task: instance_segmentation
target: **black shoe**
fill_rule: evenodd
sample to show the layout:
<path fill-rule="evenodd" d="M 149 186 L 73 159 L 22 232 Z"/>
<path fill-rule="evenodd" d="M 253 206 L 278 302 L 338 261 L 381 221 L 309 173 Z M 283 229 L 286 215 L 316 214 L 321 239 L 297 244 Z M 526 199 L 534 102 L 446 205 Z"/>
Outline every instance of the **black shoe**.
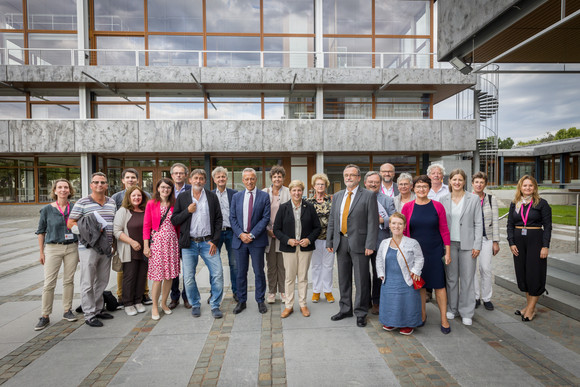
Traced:
<path fill-rule="evenodd" d="M 238 314 L 244 310 L 245 308 L 246 310 L 246 302 L 238 302 L 233 311 L 234 314 Z"/>
<path fill-rule="evenodd" d="M 451 328 L 450 326 L 446 328 L 441 325 L 440 329 L 443 334 L 449 334 L 451 332 Z"/>
<path fill-rule="evenodd" d="M 234 293 L 233 296 L 233 298 L 235 302 L 239 302 L 238 296 Z"/>
<path fill-rule="evenodd" d="M 475 302 L 475 308 L 476 310 L 479 306 L 480 308 L 481 302 L 481 300 L 479 299 L 478 298 Z"/>
<path fill-rule="evenodd" d="M 103 327 L 103 324 L 98 318 L 94 317 L 89 320 L 86 320 L 85 323 L 86 324 L 92 327 Z"/>
<path fill-rule="evenodd" d="M 367 325 L 366 316 L 361 316 L 363 317 L 357 317 L 357 326 L 360 327 L 365 327 Z"/>
<path fill-rule="evenodd" d="M 50 321 L 48 317 L 41 317 L 40 316 L 39 321 L 35 327 L 34 330 L 38 331 L 43 329 L 47 327 L 48 326 Z"/>
<path fill-rule="evenodd" d="M 83 313 L 82 306 L 79 305 L 76 309 L 75 308 L 76 313 Z"/>
<path fill-rule="evenodd" d="M 485 301 L 483 302 L 485 309 L 490 311 L 494 310 L 494 306 L 491 301 L 485 302 Z"/>
<path fill-rule="evenodd" d="M 99 319 L 113 319 L 114 317 L 114 316 L 110 314 L 105 312 L 100 312 L 102 313 L 98 313 L 95 317 Z"/>
<path fill-rule="evenodd" d="M 259 301 L 258 306 L 259 313 L 263 314 L 267 313 L 268 310 L 264 302 L 260 302 Z"/>
<path fill-rule="evenodd" d="M 174 309 L 179 305 L 179 301 L 177 300 L 171 300 L 170 304 L 168 306 L 170 310 L 173 310 Z"/>
<path fill-rule="evenodd" d="M 353 312 L 345 313 L 340 312 L 336 314 L 332 316 L 331 315 L 331 320 L 334 321 L 338 321 L 348 317 L 352 317 L 353 316 Z"/>
<path fill-rule="evenodd" d="M 152 299 L 147 295 L 143 295 L 142 300 L 142 304 L 147 305 L 152 305 L 153 303 Z"/>

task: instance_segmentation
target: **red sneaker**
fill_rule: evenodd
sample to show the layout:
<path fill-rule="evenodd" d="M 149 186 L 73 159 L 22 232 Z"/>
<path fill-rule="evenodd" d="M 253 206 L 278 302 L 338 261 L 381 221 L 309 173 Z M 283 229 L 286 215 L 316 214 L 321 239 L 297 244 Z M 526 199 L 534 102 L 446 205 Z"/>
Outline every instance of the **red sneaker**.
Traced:
<path fill-rule="evenodd" d="M 405 328 L 400 328 L 399 333 L 405 335 L 411 335 L 415 329 L 407 327 Z"/>
<path fill-rule="evenodd" d="M 395 327 L 388 327 L 384 325 L 383 324 L 383 329 L 387 331 L 392 331 L 396 329 Z"/>

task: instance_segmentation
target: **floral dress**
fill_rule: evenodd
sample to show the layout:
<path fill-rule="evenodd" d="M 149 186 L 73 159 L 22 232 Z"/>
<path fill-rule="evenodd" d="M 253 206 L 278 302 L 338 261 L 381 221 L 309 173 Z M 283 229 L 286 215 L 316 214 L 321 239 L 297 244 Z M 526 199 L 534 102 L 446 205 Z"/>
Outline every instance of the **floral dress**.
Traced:
<path fill-rule="evenodd" d="M 161 217 L 165 216 L 165 212 L 171 211 L 160 226 L 158 231 L 154 235 L 152 244 L 150 247 L 151 253 L 149 261 L 148 276 L 148 280 L 156 281 L 169 280 L 178 277 L 180 271 L 179 250 L 178 237 L 175 229 L 171 222 L 171 218 L 173 213 L 171 208 L 166 207 L 160 207 L 161 213 Z"/>

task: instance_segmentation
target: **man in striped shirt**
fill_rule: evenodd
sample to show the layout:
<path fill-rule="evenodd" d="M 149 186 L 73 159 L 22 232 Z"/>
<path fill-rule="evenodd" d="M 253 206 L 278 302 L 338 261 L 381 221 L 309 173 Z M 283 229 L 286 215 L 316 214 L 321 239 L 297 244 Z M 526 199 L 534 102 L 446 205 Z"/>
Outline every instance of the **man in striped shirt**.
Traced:
<path fill-rule="evenodd" d="M 105 232 L 111 251 L 107 254 L 101 254 L 95 248 L 87 247 L 79 242 L 79 256 L 81 276 L 80 282 L 81 292 L 81 302 L 86 324 L 92 327 L 100 327 L 104 326 L 100 319 L 112 319 L 113 315 L 103 312 L 104 303 L 103 293 L 109 281 L 111 266 L 113 235 L 113 222 L 116 210 L 116 205 L 114 200 L 106 196 L 108 185 L 106 174 L 97 171 L 91 177 L 90 185 L 92 192 L 89 196 L 82 198 L 76 202 L 70 213 L 67 225 L 69 229 L 78 228 L 78 220 L 93 213 L 97 214 L 106 222 L 106 226 L 102 228 L 100 232 Z"/>

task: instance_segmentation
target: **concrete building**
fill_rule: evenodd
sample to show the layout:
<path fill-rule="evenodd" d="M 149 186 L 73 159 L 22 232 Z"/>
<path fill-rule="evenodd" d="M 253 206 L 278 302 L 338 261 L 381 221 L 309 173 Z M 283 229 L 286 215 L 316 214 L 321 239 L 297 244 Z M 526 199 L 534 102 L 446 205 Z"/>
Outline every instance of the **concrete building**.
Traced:
<path fill-rule="evenodd" d="M 342 188 L 341 172 L 346 163 L 357 163 L 363 170 L 376 169 L 384 162 L 394 163 L 398 173 L 406 171 L 416 174 L 424 170 L 429 162 L 444 156 L 468 154 L 476 149 L 477 126 L 475 120 L 433 120 L 433 105 L 476 84 L 476 77 L 450 69 L 434 68 L 433 45 L 433 1 L 340 0 L 236 0 L 141 0 L 126 2 L 103 0 L 5 0 L 0 5 L 0 203 L 45 203 L 52 180 L 63 176 L 72 180 L 82 194 L 87 194 L 89 173 L 99 170 L 109 174 L 111 191 L 120 189 L 120 171 L 127 166 L 137 168 L 148 191 L 175 161 L 210 170 L 219 164 L 232 170 L 231 187 L 241 188 L 241 169 L 253 166 L 259 173 L 259 186 L 270 184 L 266 173 L 273 164 L 282 164 L 288 172 L 287 179 L 307 179 L 317 171 L 326 172 L 331 180 L 330 193 Z"/>

